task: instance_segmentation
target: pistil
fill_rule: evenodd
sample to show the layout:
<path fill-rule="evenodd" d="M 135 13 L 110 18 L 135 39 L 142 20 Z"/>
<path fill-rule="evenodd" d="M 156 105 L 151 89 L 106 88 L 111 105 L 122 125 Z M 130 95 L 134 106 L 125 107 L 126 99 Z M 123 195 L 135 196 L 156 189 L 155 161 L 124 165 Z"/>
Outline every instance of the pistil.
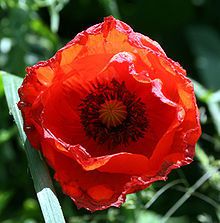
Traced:
<path fill-rule="evenodd" d="M 103 124 L 104 124 L 109 128 L 113 127 L 117 127 L 119 125 L 125 120 L 127 116 L 127 112 L 126 107 L 121 101 L 115 100 L 108 100 L 110 101 L 105 101 L 100 107 L 99 114 L 100 114 L 99 116 Z"/>

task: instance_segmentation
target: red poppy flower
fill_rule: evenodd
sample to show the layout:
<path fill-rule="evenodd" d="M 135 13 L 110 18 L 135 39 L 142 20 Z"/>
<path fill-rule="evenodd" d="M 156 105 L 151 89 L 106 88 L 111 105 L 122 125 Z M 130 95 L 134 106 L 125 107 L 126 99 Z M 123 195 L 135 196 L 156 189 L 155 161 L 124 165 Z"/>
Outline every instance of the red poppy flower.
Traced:
<path fill-rule="evenodd" d="M 173 169 L 190 163 L 194 155 L 195 144 L 200 135 L 199 115 L 192 84 L 186 76 L 185 70 L 177 63 L 168 58 L 158 43 L 143 35 L 135 32 L 126 24 L 111 17 L 106 17 L 104 22 L 91 27 L 80 33 L 63 48 L 58 51 L 55 56 L 48 60 L 27 68 L 27 74 L 19 91 L 20 99 L 19 106 L 24 119 L 24 129 L 32 145 L 41 151 L 49 164 L 55 170 L 55 178 L 60 184 L 64 192 L 71 197 L 78 207 L 83 207 L 92 211 L 104 209 L 113 206 L 119 207 L 124 201 L 126 195 L 148 187 L 154 181 L 166 179 L 169 172 Z"/>

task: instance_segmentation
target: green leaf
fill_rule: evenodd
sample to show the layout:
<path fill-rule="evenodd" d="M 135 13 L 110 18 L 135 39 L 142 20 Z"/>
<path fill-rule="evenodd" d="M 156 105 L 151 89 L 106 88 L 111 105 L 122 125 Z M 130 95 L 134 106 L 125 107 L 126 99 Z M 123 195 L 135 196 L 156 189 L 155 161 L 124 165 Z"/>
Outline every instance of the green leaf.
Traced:
<path fill-rule="evenodd" d="M 20 86 L 22 82 L 22 79 L 13 75 L 9 74 L 5 72 L 1 71 L 0 75 L 2 75 L 5 92 L 10 114 L 12 114 L 14 118 L 18 128 L 21 140 L 24 146 L 26 153 L 31 174 L 33 179 L 34 185 L 40 205 L 44 218 L 46 223 L 65 223 L 64 217 L 58 200 L 55 194 L 51 179 L 46 165 L 43 159 L 38 151 L 32 148 L 23 130 L 23 120 L 20 112 L 17 106 L 17 102 L 19 101 L 19 97 L 17 91 Z"/>

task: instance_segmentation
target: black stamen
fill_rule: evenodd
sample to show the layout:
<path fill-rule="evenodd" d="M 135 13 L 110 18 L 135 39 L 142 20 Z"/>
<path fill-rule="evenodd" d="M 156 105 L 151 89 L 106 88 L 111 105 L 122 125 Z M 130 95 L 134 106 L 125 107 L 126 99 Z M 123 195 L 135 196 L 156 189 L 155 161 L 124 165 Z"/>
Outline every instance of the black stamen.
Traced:
<path fill-rule="evenodd" d="M 126 87 L 124 82 L 120 83 L 113 78 L 112 81 L 106 84 L 97 83 L 97 85 L 93 84 L 93 89 L 86 97 L 82 99 L 82 103 L 79 105 L 80 115 L 81 122 L 84 127 L 87 136 L 93 138 L 97 143 L 101 144 L 105 144 L 111 148 L 120 145 L 120 144 L 127 145 L 131 142 L 135 142 L 144 137 L 145 132 L 147 127 L 146 110 L 145 104 L 137 97 L 135 93 L 129 91 Z M 110 100 L 115 100 L 120 101 L 126 106 L 127 116 L 120 125 L 110 127 L 104 124 L 100 118 L 100 114 L 99 112 L 101 105 Z"/>

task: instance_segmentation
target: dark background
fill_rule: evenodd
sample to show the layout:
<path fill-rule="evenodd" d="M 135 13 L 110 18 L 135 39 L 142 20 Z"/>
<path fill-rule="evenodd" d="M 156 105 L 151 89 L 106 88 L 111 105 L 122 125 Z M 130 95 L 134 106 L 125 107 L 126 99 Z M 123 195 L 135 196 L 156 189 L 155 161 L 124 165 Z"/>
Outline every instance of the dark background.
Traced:
<path fill-rule="evenodd" d="M 99 223 L 103 222 L 150 223 L 162 222 L 163 217 L 168 217 L 168 223 L 192 223 L 196 222 L 207 223 L 220 223 L 220 176 L 219 172 L 207 178 L 201 185 L 197 186 L 205 174 L 209 174 L 212 169 L 220 167 L 220 46 L 220 0 L 111 0 L 47 0 L 0 0 L 0 69 L 22 77 L 25 75 L 25 67 L 41 60 L 47 60 L 61 47 L 74 37 L 77 33 L 90 26 L 103 21 L 103 17 L 112 15 L 126 22 L 136 31 L 142 33 L 159 42 L 169 57 L 177 61 L 187 70 L 188 76 L 194 80 L 195 88 L 201 115 L 201 121 L 203 132 L 197 147 L 197 154 L 194 162 L 190 165 L 174 171 L 170 174 L 167 182 L 158 182 L 149 188 L 136 194 L 128 196 L 127 202 L 119 209 L 111 208 L 105 211 L 100 211 L 92 214 L 84 210 L 77 210 L 74 204 L 69 198 L 62 194 L 58 184 L 56 188 L 66 220 L 70 223 L 85 222 Z M 2 82 L 0 78 L 0 198 L 0 222 L 9 223 L 27 223 L 44 222 L 35 194 L 24 151 L 21 147 L 16 128 L 7 108 Z M 188 191 L 189 199 L 178 207 L 179 200 Z M 169 215 L 171 207 L 177 209 L 170 217 Z M 165 191 L 159 196 L 155 193 Z M 152 205 L 147 202 L 155 200 Z"/>

